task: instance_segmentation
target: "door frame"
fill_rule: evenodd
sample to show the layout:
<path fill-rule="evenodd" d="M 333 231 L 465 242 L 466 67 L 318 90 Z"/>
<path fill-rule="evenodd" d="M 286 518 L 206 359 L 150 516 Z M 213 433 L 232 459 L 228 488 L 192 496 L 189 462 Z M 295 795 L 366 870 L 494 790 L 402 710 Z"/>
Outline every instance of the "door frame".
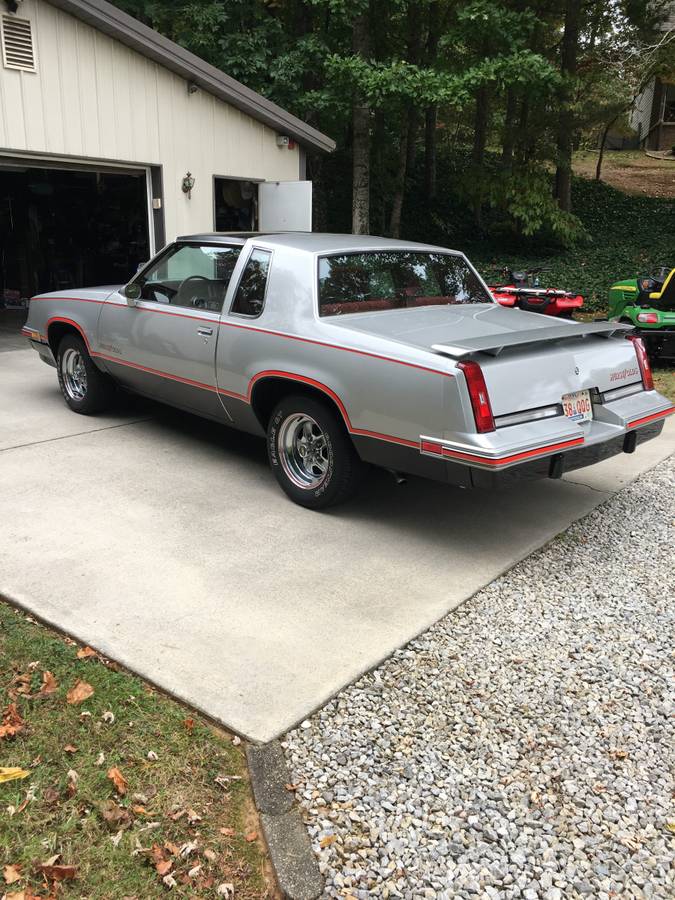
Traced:
<path fill-rule="evenodd" d="M 212 177 L 212 213 L 213 231 L 216 232 L 216 180 L 247 181 L 256 184 L 265 183 L 266 179 L 262 178 L 233 175 L 220 175 L 216 173 Z"/>

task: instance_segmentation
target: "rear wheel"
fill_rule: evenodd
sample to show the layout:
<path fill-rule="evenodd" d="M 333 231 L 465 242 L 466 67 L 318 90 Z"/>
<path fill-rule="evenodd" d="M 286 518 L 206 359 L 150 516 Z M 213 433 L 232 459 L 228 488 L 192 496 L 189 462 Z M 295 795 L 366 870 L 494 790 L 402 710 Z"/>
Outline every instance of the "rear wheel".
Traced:
<path fill-rule="evenodd" d="M 113 386 L 110 378 L 100 371 L 95 365 L 81 337 L 69 333 L 60 341 L 57 352 L 57 370 L 59 383 L 63 397 L 70 409 L 81 414 L 90 415 L 103 411 L 111 404 L 113 393 Z"/>
<path fill-rule="evenodd" d="M 273 410 L 268 427 L 268 455 L 273 472 L 283 490 L 295 502 L 307 508 L 318 510 L 343 502 L 353 495 L 359 484 L 363 470 L 363 464 L 356 453 L 344 425 L 329 405 L 307 396 L 298 395 L 284 398 Z"/>

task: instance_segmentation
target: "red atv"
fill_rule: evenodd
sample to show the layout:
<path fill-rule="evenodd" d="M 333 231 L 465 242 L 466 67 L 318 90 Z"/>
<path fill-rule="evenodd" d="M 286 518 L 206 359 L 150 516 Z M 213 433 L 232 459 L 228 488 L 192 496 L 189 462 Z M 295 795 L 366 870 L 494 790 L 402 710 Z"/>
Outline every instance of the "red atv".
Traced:
<path fill-rule="evenodd" d="M 527 271 L 513 271 L 505 268 L 502 274 L 510 279 L 510 283 L 501 285 L 491 285 L 490 289 L 496 301 L 507 307 L 517 307 L 526 311 L 535 312 L 572 319 L 574 310 L 583 306 L 583 296 L 570 292 L 549 288 L 544 288 L 539 285 L 539 275 L 544 269 L 538 268 Z"/>

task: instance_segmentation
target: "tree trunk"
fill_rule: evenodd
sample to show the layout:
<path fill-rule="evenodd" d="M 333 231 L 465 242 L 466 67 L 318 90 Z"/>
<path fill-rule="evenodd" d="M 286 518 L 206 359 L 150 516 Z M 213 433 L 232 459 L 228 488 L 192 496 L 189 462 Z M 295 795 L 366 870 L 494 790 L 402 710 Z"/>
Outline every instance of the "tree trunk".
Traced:
<path fill-rule="evenodd" d="M 512 167 L 516 133 L 515 122 L 517 111 L 517 96 L 514 88 L 510 87 L 507 91 L 506 104 L 502 142 L 502 168 L 506 171 L 510 171 Z"/>
<path fill-rule="evenodd" d="M 472 157 L 473 163 L 478 166 L 483 164 L 486 146 L 489 115 L 489 94 L 487 86 L 483 86 L 478 89 L 476 96 L 476 102 L 474 122 L 474 137 Z"/>
<path fill-rule="evenodd" d="M 353 145 L 352 184 L 352 233 L 357 234 L 368 234 L 370 229 L 370 147 L 371 143 L 370 120 L 370 108 L 366 99 L 357 93 L 354 98 L 352 112 Z M 353 50 L 359 56 L 368 60 L 370 50 L 369 39 L 369 20 L 368 11 L 355 17 L 352 30 Z"/>
<path fill-rule="evenodd" d="M 573 140 L 574 118 L 570 110 L 570 103 L 572 98 L 571 83 L 577 71 L 581 9 L 581 0 L 567 0 L 565 10 L 565 23 L 561 49 L 561 73 L 563 77 L 563 86 L 558 96 L 559 108 L 557 139 L 557 164 L 555 180 L 555 193 L 560 209 L 570 212 L 572 207 L 571 197 Z"/>
<path fill-rule="evenodd" d="M 601 178 L 602 166 L 604 158 L 604 151 L 609 131 L 619 117 L 618 115 L 608 122 L 603 130 L 599 150 L 599 154 L 596 167 L 595 180 L 600 182 Z"/>
<path fill-rule="evenodd" d="M 411 105 L 403 115 L 399 147 L 397 170 L 395 179 L 391 213 L 388 232 L 391 237 L 400 238 L 401 215 L 405 192 L 407 175 L 414 163 L 415 151 L 415 140 L 418 122 L 417 110 Z"/>
<path fill-rule="evenodd" d="M 424 166 L 424 194 L 427 201 L 433 200 L 436 194 L 436 141 L 437 119 L 437 106 L 430 106 L 425 113 L 425 143 Z"/>
<path fill-rule="evenodd" d="M 424 135 L 424 195 L 426 200 L 431 201 L 436 195 L 436 151 L 437 129 L 437 105 L 432 105 L 425 110 Z M 429 6 L 427 40 L 425 50 L 425 61 L 428 68 L 433 67 L 436 62 L 441 31 L 440 22 L 440 5 L 438 0 L 431 0 Z"/>

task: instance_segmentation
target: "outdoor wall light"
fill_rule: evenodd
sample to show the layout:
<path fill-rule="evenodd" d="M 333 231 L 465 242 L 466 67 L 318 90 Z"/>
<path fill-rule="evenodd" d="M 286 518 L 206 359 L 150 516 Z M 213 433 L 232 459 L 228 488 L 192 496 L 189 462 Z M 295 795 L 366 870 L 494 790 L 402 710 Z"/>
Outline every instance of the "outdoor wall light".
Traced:
<path fill-rule="evenodd" d="M 190 199 L 192 190 L 195 184 L 195 177 L 188 171 L 182 180 L 181 184 L 181 188 L 184 194 Z"/>

